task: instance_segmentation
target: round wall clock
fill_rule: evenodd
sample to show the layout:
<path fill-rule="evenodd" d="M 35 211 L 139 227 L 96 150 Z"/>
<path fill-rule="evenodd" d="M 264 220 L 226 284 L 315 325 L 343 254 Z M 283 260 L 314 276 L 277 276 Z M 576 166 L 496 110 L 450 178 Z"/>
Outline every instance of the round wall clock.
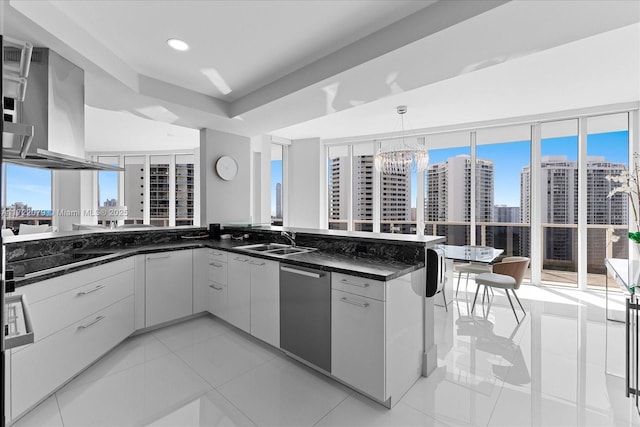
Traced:
<path fill-rule="evenodd" d="M 233 157 L 227 156 L 221 156 L 217 161 L 215 166 L 218 176 L 224 180 L 228 181 L 232 180 L 236 177 L 238 170 L 238 166 L 236 161 Z"/>

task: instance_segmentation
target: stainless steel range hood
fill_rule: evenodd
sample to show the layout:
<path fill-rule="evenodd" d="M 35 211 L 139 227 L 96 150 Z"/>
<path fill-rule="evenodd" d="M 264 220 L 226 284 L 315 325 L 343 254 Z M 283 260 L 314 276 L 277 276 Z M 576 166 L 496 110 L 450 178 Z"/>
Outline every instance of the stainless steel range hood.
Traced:
<path fill-rule="evenodd" d="M 125 169 L 84 159 L 84 71 L 53 51 L 43 48 L 33 48 L 26 92 L 24 102 L 15 102 L 13 115 L 5 115 L 2 160 L 11 163 L 34 167 L 58 170 L 103 170 L 120 171 Z M 20 49 L 4 48 L 4 64 L 20 63 L 21 55 Z M 6 121 L 7 117 L 13 121 Z"/>

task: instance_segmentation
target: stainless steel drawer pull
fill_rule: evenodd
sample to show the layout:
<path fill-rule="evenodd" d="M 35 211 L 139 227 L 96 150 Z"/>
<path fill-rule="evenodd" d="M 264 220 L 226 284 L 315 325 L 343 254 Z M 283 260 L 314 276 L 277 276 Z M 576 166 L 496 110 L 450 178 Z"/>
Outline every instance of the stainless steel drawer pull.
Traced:
<path fill-rule="evenodd" d="M 225 288 L 214 286 L 216 285 L 210 285 L 209 287 L 214 289 L 217 290 L 222 290 Z"/>
<path fill-rule="evenodd" d="M 221 256 L 225 254 L 224 252 L 211 252 L 210 255 L 217 256 Z"/>
<path fill-rule="evenodd" d="M 350 300 L 345 297 L 342 297 L 341 300 L 342 301 L 346 303 L 354 305 L 360 307 L 365 308 L 369 306 L 369 303 L 362 303 Z"/>
<path fill-rule="evenodd" d="M 147 256 L 147 260 L 153 260 L 169 258 L 171 256 L 169 255 L 165 255 L 163 256 Z"/>
<path fill-rule="evenodd" d="M 265 262 L 257 262 L 249 261 L 249 264 L 254 265 L 261 266 L 265 265 Z"/>
<path fill-rule="evenodd" d="M 322 275 L 318 273 L 310 272 L 302 270 L 299 270 L 283 266 L 280 267 L 281 271 L 302 275 L 315 278 L 319 278 L 323 276 Z"/>
<path fill-rule="evenodd" d="M 246 262 L 250 260 L 243 258 L 235 257 L 234 260 L 242 262 Z"/>
<path fill-rule="evenodd" d="M 209 263 L 210 266 L 213 266 L 219 268 L 220 268 L 224 266 L 221 264 L 213 263 Z"/>
<path fill-rule="evenodd" d="M 341 282 L 345 284 L 355 286 L 364 288 L 369 287 L 369 284 L 367 283 L 359 283 L 351 282 L 346 279 L 341 279 Z"/>
<path fill-rule="evenodd" d="M 93 321 L 85 325 L 82 325 L 78 326 L 78 329 L 84 329 L 88 328 L 93 325 L 99 322 L 105 318 L 106 317 L 102 315 L 97 317 Z"/>
<path fill-rule="evenodd" d="M 82 291 L 77 293 L 77 296 L 81 296 L 89 294 L 97 291 L 103 288 L 105 288 L 105 285 L 99 285 L 97 286 L 91 290 L 87 291 Z"/>

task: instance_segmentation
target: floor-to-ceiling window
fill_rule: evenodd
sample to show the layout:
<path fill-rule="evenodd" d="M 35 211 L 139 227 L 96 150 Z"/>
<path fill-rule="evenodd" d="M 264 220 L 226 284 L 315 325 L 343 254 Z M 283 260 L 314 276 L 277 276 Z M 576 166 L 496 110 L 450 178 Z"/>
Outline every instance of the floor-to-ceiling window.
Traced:
<path fill-rule="evenodd" d="M 471 214 L 471 157 L 470 136 L 469 132 L 453 132 L 444 134 L 430 135 L 426 137 L 425 143 L 429 150 L 429 167 L 424 173 L 424 234 L 429 235 L 446 236 L 446 244 L 459 245 L 471 244 L 470 226 Z"/>
<path fill-rule="evenodd" d="M 618 176 L 629 169 L 629 113 L 621 113 L 587 118 L 587 180 L 586 184 L 587 200 L 587 285 L 593 287 L 605 287 L 604 276 L 606 272 L 604 261 L 605 257 L 628 258 L 628 242 L 626 237 L 629 229 L 628 220 L 629 199 L 626 193 L 618 193 L 608 197 L 611 190 L 621 184 L 607 179 L 607 176 Z"/>
<path fill-rule="evenodd" d="M 389 174 L 383 173 L 380 176 L 380 231 L 387 233 L 415 234 L 417 225 L 416 220 L 416 207 L 417 171 L 413 168 L 408 171 Z M 381 147 L 383 151 L 397 145 L 397 141 L 381 141 Z M 369 162 L 370 167 L 373 167 L 372 162 Z M 410 144 L 415 144 L 415 141 L 411 141 Z"/>
<path fill-rule="evenodd" d="M 350 184 L 351 182 L 351 166 L 349 160 L 349 146 L 345 145 L 339 146 L 331 146 L 328 150 L 327 168 L 328 188 L 327 196 L 328 218 L 328 229 L 347 230 L 349 214 L 348 212 L 351 196 Z"/>
<path fill-rule="evenodd" d="M 607 175 L 615 175 L 629 167 L 630 123 L 635 115 L 627 112 L 596 115 L 577 114 L 556 120 L 533 119 L 522 123 L 480 127 L 423 134 L 430 156 L 429 166 L 420 180 L 424 179 L 423 195 L 424 234 L 445 236 L 447 244 L 472 244 L 493 246 L 503 250 L 503 256 L 521 255 L 535 260 L 530 276 L 541 283 L 577 287 L 579 277 L 586 278 L 580 286 L 602 286 L 605 278 L 604 257 L 626 258 L 628 250 L 627 240 L 629 208 L 627 195 L 623 193 L 607 197 L 612 188 L 617 184 L 606 179 Z M 367 209 L 356 209 L 363 201 L 379 207 L 379 214 L 359 225 L 360 229 L 412 233 L 422 228 L 413 210 L 415 179 L 412 175 L 386 177 L 380 174 L 368 188 L 379 187 L 370 201 L 365 193 L 359 195 L 356 183 L 367 178 L 368 157 L 356 154 L 355 143 L 328 147 L 329 228 L 356 230 L 357 217 Z M 353 228 L 347 227 L 351 218 Z M 392 220 L 390 214 L 399 216 Z"/>
<path fill-rule="evenodd" d="M 529 204 L 527 200 L 530 196 L 531 132 L 531 125 L 522 125 L 477 130 L 475 139 L 476 151 L 475 203 L 476 231 L 476 244 L 496 247 L 503 250 L 503 256 L 529 256 Z"/>
<path fill-rule="evenodd" d="M 279 144 L 271 144 L 271 205 L 271 225 L 283 226 L 283 197 L 284 191 L 283 184 L 283 146 Z"/>
<path fill-rule="evenodd" d="M 577 286 L 578 268 L 578 237 L 577 233 L 578 215 L 578 119 L 541 123 L 541 151 L 540 206 L 531 206 L 531 209 L 540 209 L 542 228 L 542 283 Z"/>
<path fill-rule="evenodd" d="M 145 192 L 149 190 L 145 180 L 145 156 L 141 155 L 126 155 L 124 158 L 124 200 L 128 210 L 128 216 L 124 224 L 143 224 L 145 213 Z"/>
<path fill-rule="evenodd" d="M 98 207 L 127 206 L 126 217 L 119 218 L 118 222 L 125 225 L 144 224 L 159 226 L 181 226 L 198 225 L 199 219 L 198 169 L 195 155 L 191 153 L 150 155 L 149 154 L 128 154 L 97 156 L 96 159 L 105 163 L 124 166 L 124 172 L 98 171 L 97 195 Z"/>

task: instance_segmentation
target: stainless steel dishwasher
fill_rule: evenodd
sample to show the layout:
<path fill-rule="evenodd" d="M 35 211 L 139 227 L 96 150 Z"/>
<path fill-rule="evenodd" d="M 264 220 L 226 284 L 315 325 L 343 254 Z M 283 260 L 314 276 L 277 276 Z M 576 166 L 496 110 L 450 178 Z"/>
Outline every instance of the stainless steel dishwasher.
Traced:
<path fill-rule="evenodd" d="M 331 373 L 331 292 L 330 273 L 319 270 L 285 264 L 281 264 L 280 269 L 280 345 L 282 349 L 326 371 Z"/>

